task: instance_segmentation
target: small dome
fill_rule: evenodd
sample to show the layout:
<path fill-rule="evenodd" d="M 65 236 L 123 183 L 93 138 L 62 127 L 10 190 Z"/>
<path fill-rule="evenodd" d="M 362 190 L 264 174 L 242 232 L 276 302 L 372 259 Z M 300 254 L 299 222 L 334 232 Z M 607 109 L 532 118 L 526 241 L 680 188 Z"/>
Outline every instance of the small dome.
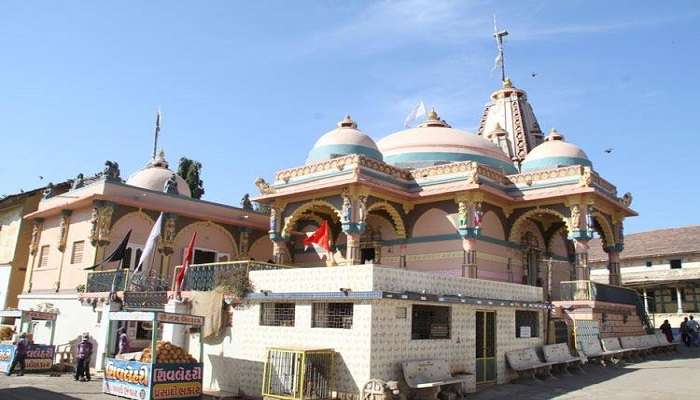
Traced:
<path fill-rule="evenodd" d="M 583 150 L 576 145 L 566 142 L 563 135 L 562 135 L 553 128 L 546 138 L 544 142 L 534 148 L 525 158 L 522 164 L 522 172 L 526 172 L 536 170 L 562 167 L 574 165 L 580 165 L 592 167 L 592 164 Z"/>
<path fill-rule="evenodd" d="M 144 168 L 134 173 L 127 179 L 126 184 L 133 186 L 160 192 L 164 192 L 167 181 L 174 175 L 176 180 L 179 194 L 187 197 L 191 197 L 191 192 L 187 183 L 184 179 L 168 168 L 168 164 L 162 149 L 158 156 L 154 159 Z"/>
<path fill-rule="evenodd" d="M 369 136 L 357 129 L 357 125 L 349 115 L 337 124 L 337 128 L 323 135 L 315 144 L 308 156 L 307 163 L 331 159 L 352 154 L 361 154 L 381 161 L 383 158 L 374 141 Z"/>
<path fill-rule="evenodd" d="M 438 116 L 436 111 L 432 110 L 428 115 L 426 120 L 415 128 L 405 130 L 394 133 L 380 140 L 377 145 L 384 155 L 385 161 L 390 164 L 406 168 L 415 168 L 461 161 L 474 161 L 503 171 L 509 174 L 518 172 L 507 157 L 496 145 L 482 137 L 453 128 Z"/>

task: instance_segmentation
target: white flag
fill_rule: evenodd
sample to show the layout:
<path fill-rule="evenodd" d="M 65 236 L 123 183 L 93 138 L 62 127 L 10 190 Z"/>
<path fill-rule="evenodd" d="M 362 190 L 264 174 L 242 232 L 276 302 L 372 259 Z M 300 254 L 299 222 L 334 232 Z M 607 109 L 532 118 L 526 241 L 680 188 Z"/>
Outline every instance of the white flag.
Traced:
<path fill-rule="evenodd" d="M 162 223 L 163 213 L 161 212 L 150 233 L 146 243 L 139 262 L 135 269 L 135 272 L 143 271 L 144 276 L 148 276 L 150 271 L 152 255 L 156 247 L 158 239 L 161 234 L 161 227 Z"/>
<path fill-rule="evenodd" d="M 420 100 L 407 116 L 404 122 L 404 127 L 409 128 L 415 124 L 416 120 L 421 116 L 426 116 L 426 108 L 423 102 Z"/>

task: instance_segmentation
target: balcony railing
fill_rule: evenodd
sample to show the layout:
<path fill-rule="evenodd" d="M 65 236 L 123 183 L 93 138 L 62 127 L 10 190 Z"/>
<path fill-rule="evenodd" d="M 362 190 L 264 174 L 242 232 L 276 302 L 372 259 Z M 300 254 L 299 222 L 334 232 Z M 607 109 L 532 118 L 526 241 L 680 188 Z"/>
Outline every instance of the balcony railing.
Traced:
<path fill-rule="evenodd" d="M 115 291 L 124 291 L 128 278 L 129 270 L 123 269 L 119 270 L 97 271 L 89 272 L 87 276 L 85 292 L 89 293 L 100 292 L 111 292 L 113 285 Z"/>
<path fill-rule="evenodd" d="M 562 300 L 567 301 L 581 300 L 586 301 L 601 301 L 622 304 L 636 305 L 639 301 L 639 296 L 637 292 L 631 289 L 603 284 L 590 281 L 564 281 L 560 283 L 561 291 L 561 296 Z"/>
<path fill-rule="evenodd" d="M 217 279 L 220 274 L 239 269 L 244 269 L 248 272 L 252 271 L 285 269 L 297 267 L 253 261 L 231 261 L 225 262 L 190 265 L 182 287 L 182 291 L 207 291 L 211 290 L 215 287 Z M 174 275 L 176 277 L 181 267 L 177 267 Z"/>

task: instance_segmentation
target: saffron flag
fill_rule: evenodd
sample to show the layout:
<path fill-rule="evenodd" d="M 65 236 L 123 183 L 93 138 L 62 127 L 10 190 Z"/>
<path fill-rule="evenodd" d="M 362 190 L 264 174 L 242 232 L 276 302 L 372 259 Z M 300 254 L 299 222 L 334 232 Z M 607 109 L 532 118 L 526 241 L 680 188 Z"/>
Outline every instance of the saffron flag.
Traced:
<path fill-rule="evenodd" d="M 129 230 L 119 245 L 109 256 L 105 258 L 100 262 L 90 267 L 85 268 L 85 270 L 93 270 L 102 265 L 109 262 L 122 261 L 124 257 L 131 232 L 131 230 Z"/>
<path fill-rule="evenodd" d="M 176 278 L 176 287 L 177 293 L 180 293 L 183 282 L 187 272 L 189 266 L 193 259 L 194 247 L 195 242 L 197 233 L 195 232 L 192 237 L 190 242 L 188 246 L 185 250 L 182 266 Z"/>
<path fill-rule="evenodd" d="M 322 258 L 330 253 L 330 231 L 327 220 L 323 220 L 319 228 L 306 238 L 304 240 L 305 249 L 309 246 L 313 246 L 318 253 L 321 258 Z"/>
<path fill-rule="evenodd" d="M 135 272 L 143 271 L 144 276 L 148 276 L 150 269 L 154 252 L 156 248 L 158 239 L 161 234 L 162 221 L 163 217 L 162 211 L 161 213 L 153 226 L 151 231 L 147 239 L 145 246 L 138 264 L 135 268 Z"/>

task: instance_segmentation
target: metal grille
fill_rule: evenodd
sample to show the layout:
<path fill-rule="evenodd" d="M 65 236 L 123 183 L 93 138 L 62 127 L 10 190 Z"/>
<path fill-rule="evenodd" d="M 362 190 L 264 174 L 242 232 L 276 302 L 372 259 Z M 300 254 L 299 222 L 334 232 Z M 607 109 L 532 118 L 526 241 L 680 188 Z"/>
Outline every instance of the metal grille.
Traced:
<path fill-rule="evenodd" d="M 515 311 L 515 323 L 516 337 L 520 339 L 522 332 L 521 328 L 526 327 L 530 327 L 530 337 L 538 337 L 538 312 L 534 311 Z M 528 336 L 521 336 L 524 337 Z"/>
<path fill-rule="evenodd" d="M 412 305 L 412 325 L 411 336 L 412 340 L 431 339 L 446 339 L 450 338 L 450 307 L 440 306 Z"/>
<path fill-rule="evenodd" d="M 223 273 L 236 269 L 246 269 L 247 271 L 268 270 L 273 270 L 290 268 L 285 266 L 254 261 L 232 261 L 219 263 L 192 265 L 189 267 L 183 284 L 183 290 L 205 291 L 212 290 L 215 285 L 217 275 Z M 175 274 L 176 275 L 181 267 L 177 267 Z"/>
<path fill-rule="evenodd" d="M 95 292 L 109 292 L 114 284 L 115 291 L 120 291 L 124 290 L 128 275 L 128 270 L 120 269 L 121 270 L 101 271 L 94 271 L 88 273 L 86 284 L 86 292 L 90 293 Z"/>
<path fill-rule="evenodd" d="M 312 327 L 319 328 L 333 328 L 352 329 L 353 314 L 353 303 L 313 303 L 312 310 L 313 317 L 312 320 Z"/>
<path fill-rule="evenodd" d="M 263 380 L 262 396 L 282 399 L 311 400 L 331 399 L 334 383 L 333 350 L 312 351 L 277 349 L 268 349 Z"/>
<path fill-rule="evenodd" d="M 295 303 L 262 303 L 260 311 L 260 325 L 269 326 L 285 326 L 290 327 L 294 326 L 295 318 Z"/>

